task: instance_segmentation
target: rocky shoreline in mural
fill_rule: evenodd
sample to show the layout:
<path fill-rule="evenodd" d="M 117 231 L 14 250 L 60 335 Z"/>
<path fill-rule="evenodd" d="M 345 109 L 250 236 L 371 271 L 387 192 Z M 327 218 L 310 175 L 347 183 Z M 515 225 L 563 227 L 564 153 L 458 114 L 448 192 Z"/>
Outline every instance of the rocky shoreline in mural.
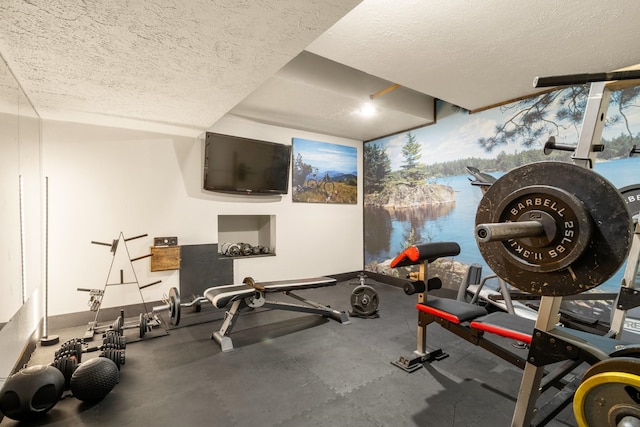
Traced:
<path fill-rule="evenodd" d="M 382 207 L 382 212 L 387 212 L 395 218 L 401 218 L 405 221 L 411 221 L 411 217 L 417 215 L 422 221 L 445 214 L 455 206 L 456 198 L 456 191 L 452 186 L 440 184 L 421 184 L 411 185 L 407 183 L 388 183 L 381 191 L 364 195 L 364 206 L 372 211 Z M 440 277 L 443 282 L 443 287 L 458 287 L 465 275 L 468 267 L 467 265 L 451 259 L 439 259 L 430 265 L 429 272 L 431 277 L 436 276 Z M 411 270 L 415 270 L 417 266 L 410 267 L 390 268 L 391 258 L 383 261 L 373 261 L 365 266 L 365 270 L 394 277 L 406 278 Z"/>
<path fill-rule="evenodd" d="M 449 203 L 454 203 L 456 199 L 456 193 L 454 189 L 448 185 L 434 184 L 426 184 L 412 185 L 401 183 L 400 184 L 386 185 L 383 190 L 375 193 L 365 194 L 364 199 L 364 203 L 365 207 L 380 207 L 397 209 L 402 208 L 410 208 Z"/>

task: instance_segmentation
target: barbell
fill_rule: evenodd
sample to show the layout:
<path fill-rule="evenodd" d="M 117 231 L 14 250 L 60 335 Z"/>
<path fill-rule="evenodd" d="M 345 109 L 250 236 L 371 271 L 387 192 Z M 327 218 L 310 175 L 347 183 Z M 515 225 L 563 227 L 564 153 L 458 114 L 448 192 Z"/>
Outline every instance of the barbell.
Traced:
<path fill-rule="evenodd" d="M 631 217 L 627 204 L 616 187 L 603 177 L 591 170 L 568 163 L 550 161 L 530 164 L 514 169 L 497 180 L 485 192 L 476 213 L 475 237 L 480 251 L 487 264 L 498 276 L 522 291 L 541 296 L 566 296 L 583 292 L 602 284 L 614 274 L 626 259 L 633 233 Z"/>
<path fill-rule="evenodd" d="M 475 236 L 480 251 L 490 268 L 500 277 L 520 290 L 539 296 L 566 296 L 580 293 L 601 285 L 621 267 L 629 252 L 634 231 L 634 220 L 640 210 L 640 185 L 625 187 L 619 190 L 603 177 L 589 169 L 563 162 L 539 162 L 516 168 L 494 182 L 484 194 L 476 214 Z M 576 418 L 580 426 L 640 427 L 640 360 L 636 357 L 613 357 L 595 364 L 586 371 L 574 396 L 573 407 Z"/>
<path fill-rule="evenodd" d="M 181 316 L 181 305 L 189 305 L 195 304 L 195 301 L 189 304 L 182 304 L 180 298 L 180 293 L 176 287 L 171 287 L 169 292 L 169 296 L 164 298 L 165 304 L 160 306 L 156 306 L 152 308 L 152 313 L 155 314 L 165 311 L 168 311 L 170 323 L 176 327 L 180 322 Z M 198 306 L 196 304 L 196 311 L 199 311 Z M 142 325 L 141 330 L 142 332 Z"/>

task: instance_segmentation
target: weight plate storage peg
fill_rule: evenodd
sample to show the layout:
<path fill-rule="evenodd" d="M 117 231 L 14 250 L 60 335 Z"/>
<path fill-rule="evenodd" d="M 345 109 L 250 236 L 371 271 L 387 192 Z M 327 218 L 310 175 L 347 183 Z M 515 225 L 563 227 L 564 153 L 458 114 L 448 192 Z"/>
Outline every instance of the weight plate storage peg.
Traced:
<path fill-rule="evenodd" d="M 618 190 L 606 179 L 593 171 L 570 163 L 556 162 L 537 162 L 514 169 L 497 180 L 486 190 L 476 213 L 476 238 L 481 254 L 494 273 L 518 289 L 535 295 L 564 296 L 580 293 L 600 285 L 614 274 L 626 259 L 633 233 L 629 210 Z"/>
<path fill-rule="evenodd" d="M 180 295 L 178 289 L 174 287 L 170 288 L 169 299 L 170 323 L 175 326 L 179 325 L 181 314 L 181 306 Z"/>

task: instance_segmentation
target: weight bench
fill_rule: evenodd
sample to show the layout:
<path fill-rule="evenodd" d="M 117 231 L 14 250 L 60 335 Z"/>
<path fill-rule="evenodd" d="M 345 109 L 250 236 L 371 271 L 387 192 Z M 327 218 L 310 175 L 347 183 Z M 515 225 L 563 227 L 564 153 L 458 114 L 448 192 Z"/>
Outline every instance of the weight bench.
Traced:
<path fill-rule="evenodd" d="M 580 382 L 580 376 L 566 377 L 584 363 L 594 365 L 620 358 L 626 369 L 635 369 L 635 362 L 623 362 L 640 356 L 640 345 L 627 343 L 609 336 L 601 336 L 586 332 L 557 326 L 545 330 L 536 328 L 536 321 L 504 312 L 488 313 L 485 308 L 462 301 L 431 296 L 427 297 L 427 291 L 433 288 L 429 285 L 434 279 L 426 280 L 428 264 L 443 256 L 456 256 L 459 252 L 459 246 L 451 241 L 411 246 L 401 253 L 391 263 L 392 268 L 419 264 L 420 271 L 409 276 L 416 281 L 404 285 L 405 294 L 418 294 L 418 344 L 415 358 L 402 357 L 393 364 L 409 372 L 419 369 L 422 363 L 446 357 L 441 349 L 426 351 L 426 326 L 434 322 L 462 338 L 489 351 L 526 371 L 522 382 L 526 381 L 527 365 L 535 366 L 539 375 L 539 393 L 553 386 L 561 390 L 543 406 L 537 409 L 535 420 L 531 421 L 532 425 L 544 425 L 570 402 Z M 496 335 L 522 342 L 520 355 L 502 345 L 490 336 Z M 516 414 L 529 402 L 519 399 L 517 403 Z M 550 365 L 554 365 L 554 370 L 546 370 Z"/>
<path fill-rule="evenodd" d="M 241 313 L 241 309 L 246 307 L 255 308 L 261 307 L 321 315 L 338 321 L 343 324 L 350 323 L 348 316 L 344 311 L 339 311 L 303 298 L 293 293 L 295 291 L 331 286 L 336 285 L 336 280 L 328 277 L 322 277 L 294 280 L 290 280 L 256 283 L 252 278 L 246 277 L 241 284 L 226 285 L 208 288 L 204 292 L 204 296 L 214 307 L 222 309 L 231 306 L 229 310 L 225 312 L 225 316 L 220 330 L 212 332 L 212 338 L 218 342 L 223 352 L 233 351 L 233 345 L 230 335 L 234 325 Z M 303 303 L 297 304 L 267 300 L 264 296 L 269 293 L 282 293 Z"/>
<path fill-rule="evenodd" d="M 535 330 L 535 321 L 504 312 L 488 313 L 483 307 L 451 299 L 433 297 L 415 306 L 419 311 L 426 314 L 425 323 L 437 322 L 443 327 L 475 344 L 490 350 L 499 356 L 494 350 L 492 343 L 488 346 L 483 344 L 483 333 L 489 333 L 521 342 L 527 345 L 533 345 L 532 356 L 537 359 L 542 359 L 542 355 L 537 355 L 536 352 L 546 353 L 543 359 L 549 360 L 548 354 L 552 352 L 554 361 L 574 359 L 593 364 L 612 357 L 640 355 L 640 345 L 582 331 L 558 326 L 546 332 Z M 550 341 L 556 341 L 555 349 L 548 345 Z M 517 366 L 524 367 L 524 363 L 513 363 Z M 504 358 L 511 362 L 519 359 Z M 457 329 L 467 330 L 466 334 Z"/>
<path fill-rule="evenodd" d="M 489 313 L 484 307 L 457 300 L 431 296 L 427 297 L 427 291 L 436 288 L 428 285 L 435 279 L 426 280 L 428 264 L 442 257 L 456 256 L 459 252 L 459 245 L 454 242 L 438 242 L 412 246 L 406 249 L 389 264 L 392 268 L 415 265 L 420 265 L 420 272 L 411 276 L 415 280 L 403 287 L 407 295 L 417 294 L 418 326 L 417 348 L 412 358 L 403 356 L 391 363 L 410 373 L 421 368 L 423 363 L 448 357 L 441 349 L 428 349 L 426 327 L 434 321 L 444 328 L 464 339 L 487 350 L 520 368 L 525 368 L 526 356 L 523 352 L 512 351 L 494 340 L 486 339 L 483 334 L 487 332 L 529 344 L 536 323 L 532 320 L 501 312 Z"/>

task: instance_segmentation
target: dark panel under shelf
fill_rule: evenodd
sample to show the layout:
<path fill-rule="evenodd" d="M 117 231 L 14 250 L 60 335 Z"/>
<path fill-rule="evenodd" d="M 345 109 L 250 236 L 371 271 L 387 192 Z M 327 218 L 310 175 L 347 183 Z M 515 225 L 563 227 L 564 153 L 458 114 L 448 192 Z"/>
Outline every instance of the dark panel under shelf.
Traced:
<path fill-rule="evenodd" d="M 228 261 L 228 259 L 221 259 L 218 250 L 218 244 L 203 244 L 199 245 L 181 245 L 180 289 L 181 297 L 185 302 L 191 301 L 191 296 L 203 296 L 204 291 L 211 287 L 229 284 L 233 284 L 233 263 Z"/>

